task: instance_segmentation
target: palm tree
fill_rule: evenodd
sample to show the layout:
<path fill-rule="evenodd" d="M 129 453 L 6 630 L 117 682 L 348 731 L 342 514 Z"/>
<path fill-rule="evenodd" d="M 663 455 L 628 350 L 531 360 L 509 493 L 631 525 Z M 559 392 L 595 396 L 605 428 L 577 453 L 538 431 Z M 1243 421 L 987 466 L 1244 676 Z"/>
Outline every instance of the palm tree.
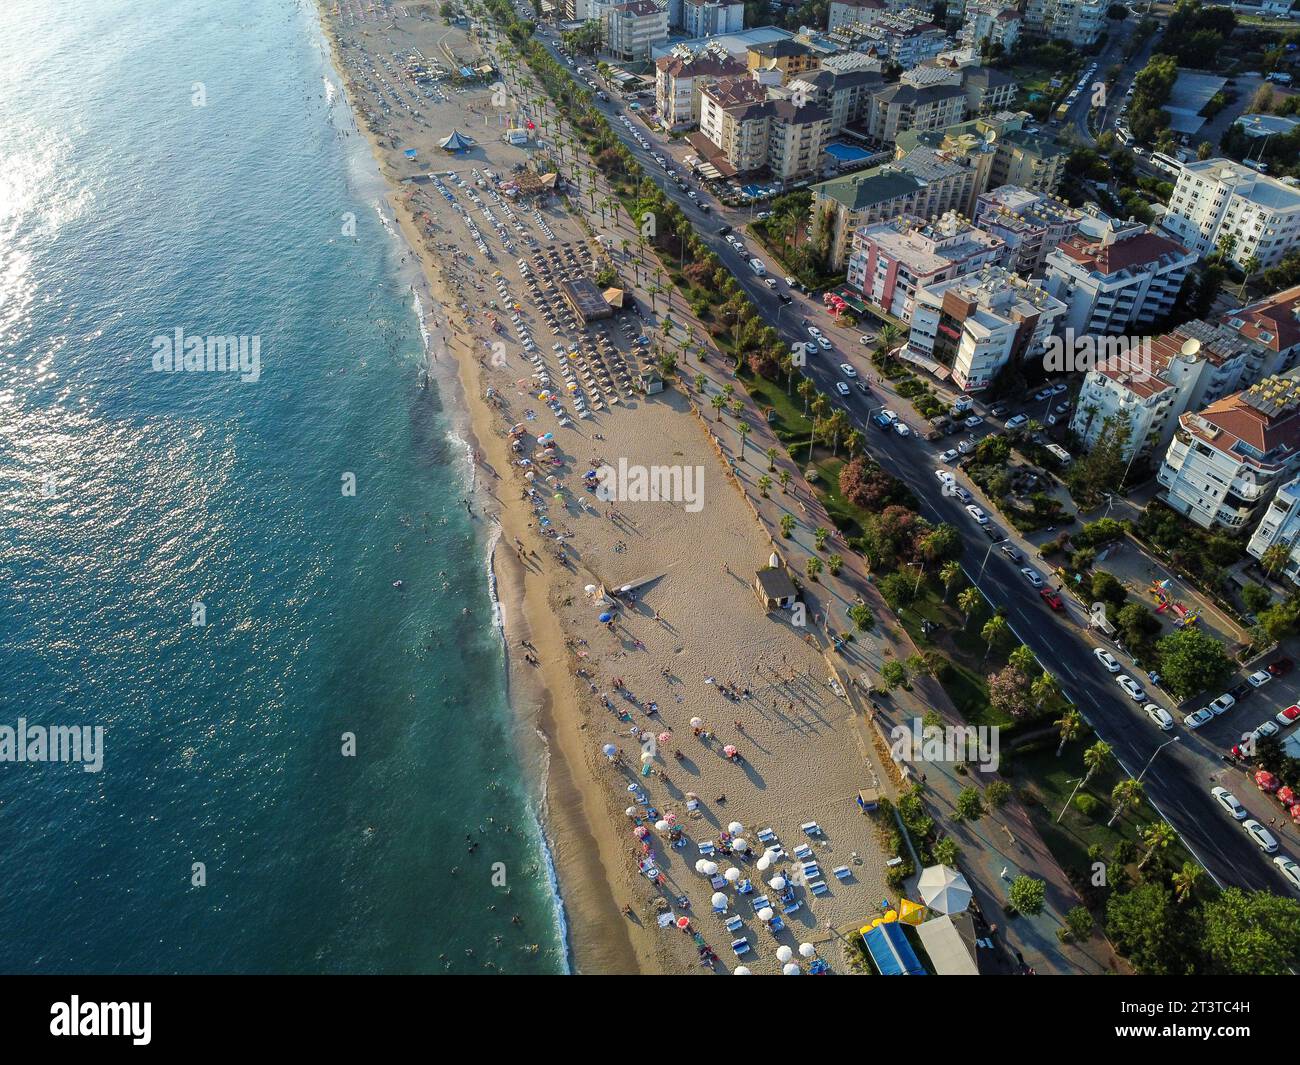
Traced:
<path fill-rule="evenodd" d="M 1113 789 L 1111 796 L 1116 805 L 1113 813 L 1108 823 L 1108 827 L 1112 827 L 1124 811 L 1139 808 L 1144 796 L 1144 788 L 1140 781 L 1133 778 L 1127 778 L 1118 782 Z"/>
<path fill-rule="evenodd" d="M 958 594 L 957 604 L 964 616 L 963 629 L 968 624 L 975 611 L 979 609 L 983 602 L 983 595 L 974 587 L 969 587 Z"/>
<path fill-rule="evenodd" d="M 829 535 L 829 531 L 824 527 L 819 526 L 814 530 L 815 545 L 817 550 L 823 550 L 825 545 L 826 540 Z"/>
<path fill-rule="evenodd" d="M 858 452 L 861 448 L 863 438 L 861 432 L 856 429 L 851 429 L 848 433 L 845 438 L 846 453 L 850 458 Z"/>
<path fill-rule="evenodd" d="M 1222 259 L 1230 259 L 1235 251 L 1238 243 L 1238 239 L 1236 235 L 1230 232 L 1224 232 L 1219 237 L 1216 243 L 1216 249 Z"/>
<path fill-rule="evenodd" d="M 981 636 L 987 641 L 985 660 L 991 651 L 993 645 L 1009 627 L 1005 618 L 1000 615 L 994 615 L 986 622 L 981 631 Z"/>
<path fill-rule="evenodd" d="M 763 474 L 758 478 L 757 483 L 763 498 L 768 498 L 769 494 L 769 490 L 772 484 L 772 480 L 769 475 Z"/>
<path fill-rule="evenodd" d="M 785 355 L 778 362 L 779 369 L 787 377 L 787 396 L 790 396 L 793 385 L 795 365 L 792 355 Z"/>
<path fill-rule="evenodd" d="M 1059 684 L 1054 675 L 1047 671 L 1043 671 L 1031 684 L 1031 693 L 1036 700 L 1036 709 L 1040 709 L 1045 702 L 1059 694 Z"/>
<path fill-rule="evenodd" d="M 1173 874 L 1172 878 L 1176 899 L 1180 904 L 1188 901 L 1193 898 L 1195 889 L 1203 872 L 1202 868 L 1194 862 L 1186 861 L 1179 872 Z"/>
<path fill-rule="evenodd" d="M 837 457 L 839 438 L 850 426 L 847 416 L 842 410 L 836 409 L 832 414 L 828 422 L 828 428 L 831 433 L 833 457 Z"/>
<path fill-rule="evenodd" d="M 726 400 L 722 394 L 715 394 L 711 400 L 711 405 L 717 413 L 715 420 L 720 420 L 724 409 L 726 406 Z"/>
<path fill-rule="evenodd" d="M 832 576 L 838 575 L 843 564 L 843 559 L 841 555 L 834 553 L 827 557 L 826 564 L 828 569 Z"/>
<path fill-rule="evenodd" d="M 697 373 L 694 377 L 694 383 L 696 390 L 702 393 L 706 389 L 707 379 L 703 373 Z"/>
<path fill-rule="evenodd" d="M 770 472 L 775 470 L 775 465 L 778 452 L 777 448 L 773 446 L 768 448 L 766 452 L 766 456 L 768 460 L 768 470 Z"/>
<path fill-rule="evenodd" d="M 778 481 L 784 491 L 788 491 L 788 486 L 791 479 L 791 473 L 786 469 L 781 469 L 778 473 Z"/>
<path fill-rule="evenodd" d="M 806 572 L 809 578 L 815 581 L 818 579 L 818 575 L 821 571 L 823 566 L 822 560 L 814 556 L 810 556 L 806 561 Z"/>
<path fill-rule="evenodd" d="M 738 423 L 736 430 L 740 437 L 741 447 L 740 459 L 744 461 L 746 440 L 751 430 L 751 428 L 748 423 L 742 421 Z"/>
<path fill-rule="evenodd" d="M 962 575 L 962 570 L 960 564 L 955 561 L 948 561 L 940 569 L 939 574 L 944 586 L 944 601 L 946 602 L 951 588 Z"/>
<path fill-rule="evenodd" d="M 816 392 L 815 386 L 811 380 L 806 378 L 800 381 L 797 390 L 800 396 L 804 401 L 803 416 L 807 418 L 809 401 Z"/>
<path fill-rule="evenodd" d="M 1063 752 L 1066 743 L 1077 738 L 1082 730 L 1083 722 L 1078 710 L 1070 709 L 1063 713 L 1061 718 L 1053 723 L 1059 728 L 1060 741 L 1055 755 L 1059 758 Z"/>
<path fill-rule="evenodd" d="M 1108 763 L 1112 755 L 1111 747 L 1103 741 L 1099 740 L 1084 751 L 1083 760 L 1086 770 L 1081 786 L 1085 786 L 1092 775 Z"/>
<path fill-rule="evenodd" d="M 1142 834 L 1143 842 L 1148 848 L 1147 852 L 1139 863 L 1138 870 L 1142 869 L 1150 859 L 1158 851 L 1166 848 L 1175 840 L 1175 833 L 1169 824 L 1162 820 L 1153 823 L 1146 828 Z"/>
<path fill-rule="evenodd" d="M 1244 260 L 1241 265 L 1244 275 L 1239 294 L 1239 298 L 1244 298 L 1244 293 L 1251 275 L 1259 270 L 1262 264 L 1256 255 L 1251 255 Z"/>
<path fill-rule="evenodd" d="M 1291 547 L 1288 542 L 1282 541 L 1272 545 L 1265 550 L 1260 557 L 1260 562 L 1266 572 L 1270 577 L 1279 569 L 1285 566 L 1289 560 Z"/>
<path fill-rule="evenodd" d="M 743 414 L 745 406 L 743 399 L 737 398 L 731 401 L 730 407 L 733 415 L 738 418 Z"/>
<path fill-rule="evenodd" d="M 795 518 L 789 513 L 782 515 L 780 522 L 780 526 L 783 536 L 789 538 L 794 530 L 796 523 Z"/>

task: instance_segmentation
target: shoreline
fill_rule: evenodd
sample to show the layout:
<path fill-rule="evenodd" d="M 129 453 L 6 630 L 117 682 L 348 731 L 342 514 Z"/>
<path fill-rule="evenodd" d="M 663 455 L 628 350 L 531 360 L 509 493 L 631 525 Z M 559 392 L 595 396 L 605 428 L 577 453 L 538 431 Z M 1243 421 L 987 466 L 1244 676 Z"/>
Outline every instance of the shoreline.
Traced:
<path fill-rule="evenodd" d="M 432 254 L 423 246 L 412 209 L 401 198 L 402 183 L 388 164 L 380 140 L 361 120 L 334 29 L 321 0 L 315 6 L 318 29 L 329 46 L 331 68 L 341 84 L 354 129 L 365 138 L 385 188 L 384 198 L 397 223 L 397 235 L 420 268 L 426 292 L 441 312 L 441 322 L 430 330 L 426 356 L 431 368 L 439 349 L 448 352 L 457 364 L 455 377 L 465 419 L 472 496 L 478 498 L 480 515 L 495 519 L 501 528 L 495 544 L 488 545 L 487 564 L 496 581 L 504 644 L 507 697 L 516 720 L 533 724 L 545 749 L 544 778 L 537 789 L 543 800 L 538 821 L 558 884 L 559 927 L 568 933 L 565 947 L 573 973 L 662 973 L 654 953 L 637 945 L 616 901 L 618 886 L 613 873 L 621 869 L 620 846 L 609 817 L 598 816 L 610 807 L 596 776 L 582 771 L 582 714 L 567 670 L 564 634 L 549 604 L 555 574 L 533 572 L 499 548 L 503 537 L 532 540 L 527 507 L 508 502 L 493 491 L 496 469 L 510 466 L 504 439 L 492 431 L 493 411 L 482 398 L 478 363 L 460 337 L 473 335 Z M 520 638 L 538 645 L 541 665 L 530 667 L 518 650 Z M 426 319 L 434 311 L 415 296 Z"/>

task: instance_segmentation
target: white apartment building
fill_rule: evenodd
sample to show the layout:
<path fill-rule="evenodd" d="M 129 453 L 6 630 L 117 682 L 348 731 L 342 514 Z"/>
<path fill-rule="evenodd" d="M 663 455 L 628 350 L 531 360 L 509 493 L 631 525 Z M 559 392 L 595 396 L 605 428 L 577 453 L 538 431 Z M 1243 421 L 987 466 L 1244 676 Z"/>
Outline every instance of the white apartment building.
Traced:
<path fill-rule="evenodd" d="M 696 38 L 743 31 L 744 26 L 744 5 L 742 0 L 682 0 L 682 27 L 689 38 Z"/>
<path fill-rule="evenodd" d="M 1001 266 L 987 266 L 976 272 L 917 289 L 908 340 L 903 356 L 941 377 L 948 376 L 963 391 L 978 391 L 988 386 L 1007 362 L 1042 358 L 1045 340 L 1065 312 L 1065 305 L 1035 284 L 1023 280 Z"/>
<path fill-rule="evenodd" d="M 853 237 L 853 251 L 848 264 L 848 284 L 866 300 L 904 322 L 910 321 L 917 289 L 972 272 L 1001 258 L 1005 249 L 1001 240 L 982 232 L 951 212 L 930 223 L 912 215 L 861 227 Z"/>
<path fill-rule="evenodd" d="M 1260 301 L 1227 313 L 1222 318 L 1222 323 L 1253 343 L 1265 353 L 1261 366 L 1256 372 L 1258 377 L 1289 372 L 1300 363 L 1300 285 L 1277 293 Z"/>
<path fill-rule="evenodd" d="M 1086 47 L 1095 43 L 1104 29 L 1109 0 L 1027 0 L 1024 15 L 1024 30 L 1049 38 L 1065 40 L 1079 47 Z"/>
<path fill-rule="evenodd" d="M 667 7 L 651 0 L 633 0 L 604 8 L 602 18 L 605 48 L 618 60 L 628 62 L 648 60 L 654 47 L 666 43 L 668 36 L 668 16 Z"/>
<path fill-rule="evenodd" d="M 656 111 L 660 122 L 666 129 L 677 130 L 699 124 L 701 109 L 700 89 L 722 78 L 736 78 L 745 76 L 747 66 L 720 48 L 710 46 L 694 53 L 683 47 L 656 61 Z"/>
<path fill-rule="evenodd" d="M 756 82 L 744 80 L 720 81 L 701 89 L 700 132 L 716 154 L 738 175 L 766 170 L 773 179 L 784 184 L 807 177 L 816 171 L 829 126 L 829 112 L 813 103 L 800 107 L 791 99 L 767 98 L 768 88 Z"/>
<path fill-rule="evenodd" d="M 966 95 L 961 85 L 934 85 L 918 88 L 899 82 L 873 92 L 868 119 L 868 132 L 873 138 L 886 143 L 893 143 L 900 132 L 937 130 L 960 122 L 965 115 Z"/>
<path fill-rule="evenodd" d="M 876 18 L 887 13 L 898 13 L 914 5 L 915 0 L 831 0 L 828 11 L 828 31 L 836 31 L 859 23 L 870 24 Z"/>
<path fill-rule="evenodd" d="M 827 136 L 834 136 L 846 126 L 857 122 L 868 115 L 873 92 L 882 85 L 881 73 L 864 69 L 839 72 L 824 67 L 792 77 L 786 88 L 793 98 L 799 98 L 822 107 L 828 112 L 829 120 Z"/>
<path fill-rule="evenodd" d="M 1200 526 L 1237 530 L 1257 522 L 1277 487 L 1293 478 L 1300 463 L 1300 383 L 1291 378 L 1274 376 L 1208 406 L 1200 412 L 1182 414 L 1157 477 L 1163 500 Z"/>
<path fill-rule="evenodd" d="M 1047 194 L 1006 184 L 978 195 L 973 213 L 973 223 L 979 228 L 1003 240 L 1007 250 L 1004 264 L 1021 275 L 1031 277 L 1040 276 L 1048 254 L 1075 231 L 1083 217 L 1082 212 Z"/>
<path fill-rule="evenodd" d="M 1116 335 L 1138 329 L 1173 311 L 1181 286 L 1198 257 L 1173 239 L 1151 233 L 1142 223 L 1086 218 L 1075 232 L 1046 255 L 1043 286 L 1070 307 L 1061 326 L 1072 328 L 1076 335 Z"/>
<path fill-rule="evenodd" d="M 961 43 L 978 54 L 986 43 L 990 45 L 1001 45 L 1004 52 L 1010 52 L 1019 38 L 1023 17 L 1016 6 L 995 0 L 980 0 L 967 6 L 964 21 L 959 36 Z"/>
<path fill-rule="evenodd" d="M 1300 479 L 1293 479 L 1279 487 L 1276 494 L 1264 512 L 1256 529 L 1247 545 L 1247 552 L 1259 560 L 1273 546 L 1280 543 L 1289 547 L 1287 562 L 1275 573 L 1288 577 L 1293 583 L 1300 584 Z"/>
<path fill-rule="evenodd" d="M 1123 454 L 1126 460 L 1145 452 L 1164 455 L 1184 413 L 1201 409 L 1259 380 L 1264 351 L 1259 345 L 1222 324 L 1193 320 L 1166 334 L 1149 339 L 1138 351 L 1121 351 L 1116 344 L 1095 354 L 1104 364 L 1086 373 L 1070 427 L 1086 449 L 1094 446 L 1108 421 L 1129 424 L 1130 435 Z"/>
<path fill-rule="evenodd" d="M 1260 174 L 1241 164 L 1222 158 L 1184 163 L 1161 226 L 1203 257 L 1216 250 L 1221 237 L 1229 233 L 1236 241 L 1230 259 L 1239 266 L 1253 256 L 1265 269 L 1277 265 L 1288 251 L 1300 244 L 1300 190 Z"/>

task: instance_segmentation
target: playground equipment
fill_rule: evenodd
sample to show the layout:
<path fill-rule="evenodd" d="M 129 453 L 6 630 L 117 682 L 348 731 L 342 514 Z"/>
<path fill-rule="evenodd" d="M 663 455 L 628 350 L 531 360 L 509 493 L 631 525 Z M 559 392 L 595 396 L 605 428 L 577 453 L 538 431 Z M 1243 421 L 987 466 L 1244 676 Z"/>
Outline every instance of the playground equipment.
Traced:
<path fill-rule="evenodd" d="M 1194 625 L 1198 619 L 1200 613 L 1195 609 L 1189 608 L 1180 600 L 1174 599 L 1170 593 L 1172 582 L 1169 578 L 1162 581 L 1153 580 L 1150 585 L 1149 590 L 1157 603 L 1156 611 L 1157 615 L 1171 609 L 1175 617 L 1174 624 L 1180 627 L 1186 627 Z"/>

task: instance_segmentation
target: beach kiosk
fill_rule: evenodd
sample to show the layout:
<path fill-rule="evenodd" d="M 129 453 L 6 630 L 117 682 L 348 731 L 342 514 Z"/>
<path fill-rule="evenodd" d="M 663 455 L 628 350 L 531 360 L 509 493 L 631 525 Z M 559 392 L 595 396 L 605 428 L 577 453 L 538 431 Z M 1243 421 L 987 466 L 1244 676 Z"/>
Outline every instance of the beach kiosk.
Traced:
<path fill-rule="evenodd" d="M 875 788 L 863 788 L 858 791 L 856 802 L 860 809 L 865 813 L 869 813 L 873 812 L 877 809 L 879 801 L 879 790 Z"/>
<path fill-rule="evenodd" d="M 753 587 L 757 596 L 768 611 L 786 609 L 793 605 L 797 599 L 798 591 L 786 570 L 784 564 L 775 551 L 770 557 L 768 566 L 757 571 Z"/>

